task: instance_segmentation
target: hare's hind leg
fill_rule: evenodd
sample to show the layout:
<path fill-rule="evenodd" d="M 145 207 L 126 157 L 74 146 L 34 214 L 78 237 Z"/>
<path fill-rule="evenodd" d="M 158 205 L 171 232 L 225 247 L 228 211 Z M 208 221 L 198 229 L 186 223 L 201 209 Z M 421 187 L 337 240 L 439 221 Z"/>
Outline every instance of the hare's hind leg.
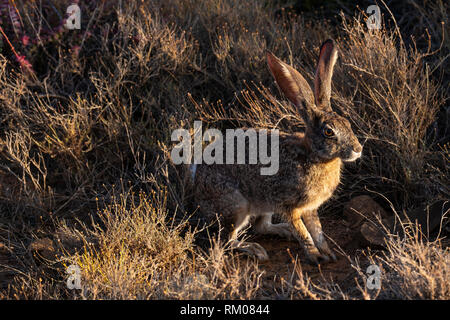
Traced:
<path fill-rule="evenodd" d="M 263 261 L 268 259 L 268 255 L 265 249 L 260 245 L 258 243 L 242 241 L 238 240 L 238 239 L 242 232 L 249 224 L 251 215 L 249 202 L 245 199 L 239 191 L 235 190 L 232 196 L 234 205 L 233 210 L 234 221 L 231 232 L 229 238 L 230 247 L 243 252 L 249 255 L 255 256 L 259 260 Z"/>
<path fill-rule="evenodd" d="M 229 241 L 231 248 L 238 250 L 252 256 L 255 256 L 258 260 L 263 261 L 268 260 L 268 256 L 267 252 L 260 244 L 253 242 L 242 241 L 238 239 L 240 233 L 244 228 L 248 226 L 250 218 L 250 215 L 248 214 L 245 215 L 241 213 L 237 213 L 233 230 L 230 234 Z"/>
<path fill-rule="evenodd" d="M 286 223 L 282 223 L 272 224 L 272 218 L 273 212 L 269 212 L 260 215 L 257 220 L 255 226 L 256 231 L 261 234 L 267 234 L 278 235 L 285 238 L 289 239 L 293 238 L 292 230 L 290 224 Z"/>

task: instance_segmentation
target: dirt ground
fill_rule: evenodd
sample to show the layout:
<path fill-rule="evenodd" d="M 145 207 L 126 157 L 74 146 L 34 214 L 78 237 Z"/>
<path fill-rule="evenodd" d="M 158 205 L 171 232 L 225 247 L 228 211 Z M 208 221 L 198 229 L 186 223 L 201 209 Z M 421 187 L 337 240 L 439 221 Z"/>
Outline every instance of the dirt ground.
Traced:
<path fill-rule="evenodd" d="M 273 291 L 274 284 L 281 279 L 289 279 L 293 272 L 295 259 L 301 263 L 302 270 L 307 273 L 312 280 L 332 280 L 344 289 L 349 279 L 356 273 L 346 257 L 336 249 L 336 244 L 348 255 L 353 257 L 360 248 L 357 231 L 350 229 L 344 219 L 336 216 L 327 217 L 321 217 L 323 228 L 328 237 L 333 240 L 328 240 L 331 247 L 335 248 L 335 253 L 337 257 L 337 261 L 316 266 L 308 263 L 304 252 L 300 244 L 294 240 L 287 240 L 277 236 L 254 235 L 252 240 L 261 244 L 267 251 L 269 255 L 269 260 L 264 262 L 260 262 L 261 269 L 265 271 L 264 278 L 262 282 L 267 291 Z M 5 243 L 0 243 L 0 290 L 5 289 L 15 273 L 11 268 L 14 264 L 12 252 Z"/>
<path fill-rule="evenodd" d="M 314 281 L 328 281 L 332 280 L 344 291 L 350 286 L 355 286 L 354 278 L 356 277 L 356 272 L 352 267 L 350 262 L 347 256 L 354 257 L 360 253 L 366 247 L 360 240 L 357 229 L 351 229 L 343 218 L 336 216 L 321 217 L 323 229 L 326 234 L 329 238 L 327 243 L 333 248 L 337 258 L 336 262 L 330 262 L 316 266 L 307 262 L 306 255 L 300 244 L 294 240 L 289 241 L 276 236 L 256 236 L 252 238 L 267 250 L 270 260 L 260 263 L 261 269 L 265 271 L 265 276 L 262 284 L 269 290 L 276 278 L 288 279 L 292 274 L 295 265 L 294 260 L 301 264 L 302 270 Z"/>

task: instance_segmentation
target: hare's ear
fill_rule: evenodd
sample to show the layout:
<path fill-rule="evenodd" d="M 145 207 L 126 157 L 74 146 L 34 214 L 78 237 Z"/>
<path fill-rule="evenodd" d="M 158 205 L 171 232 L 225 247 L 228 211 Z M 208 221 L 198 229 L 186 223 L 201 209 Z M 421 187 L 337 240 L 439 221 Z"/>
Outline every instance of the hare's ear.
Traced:
<path fill-rule="evenodd" d="M 331 111 L 330 99 L 331 95 L 331 80 L 333 73 L 333 69 L 338 56 L 338 52 L 333 40 L 329 39 L 323 43 L 320 49 L 320 53 L 317 67 L 315 77 L 314 87 L 314 91 L 316 106 L 320 109 L 324 111 Z"/>
<path fill-rule="evenodd" d="M 312 118 L 312 113 L 316 109 L 314 105 L 314 95 L 308 83 L 299 72 L 279 59 L 269 51 L 267 53 L 267 59 L 270 70 L 280 88 L 286 96 L 299 110 L 305 122 L 310 122 Z"/>

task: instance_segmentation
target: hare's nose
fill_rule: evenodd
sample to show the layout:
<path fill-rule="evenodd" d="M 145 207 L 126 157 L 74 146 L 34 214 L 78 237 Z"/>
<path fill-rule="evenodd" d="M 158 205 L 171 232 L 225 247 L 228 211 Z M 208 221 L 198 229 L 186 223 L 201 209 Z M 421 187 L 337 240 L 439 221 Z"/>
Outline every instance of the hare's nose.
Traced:
<path fill-rule="evenodd" d="M 363 148 L 362 148 L 361 144 L 357 143 L 359 144 L 355 145 L 354 150 L 355 153 L 361 153 Z"/>

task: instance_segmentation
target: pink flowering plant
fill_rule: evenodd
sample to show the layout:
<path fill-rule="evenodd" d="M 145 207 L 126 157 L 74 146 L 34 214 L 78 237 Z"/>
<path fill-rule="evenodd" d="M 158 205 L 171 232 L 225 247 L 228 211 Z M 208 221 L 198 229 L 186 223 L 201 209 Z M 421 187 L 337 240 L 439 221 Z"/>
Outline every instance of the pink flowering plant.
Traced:
<path fill-rule="evenodd" d="M 81 1 L 77 0 L 69 0 L 57 1 L 53 0 L 37 1 L 0 0 L 0 52 L 15 66 L 32 73 L 44 76 L 48 74 L 49 60 L 54 61 L 63 58 L 58 55 L 78 56 L 82 48 L 82 44 L 86 44 L 98 30 L 98 24 L 93 23 L 89 24 L 90 31 L 86 28 L 90 17 L 81 15 L 82 23 L 81 29 L 70 30 L 64 26 L 68 17 L 67 9 L 70 5 L 77 4 L 84 13 L 101 11 L 100 15 L 112 7 L 114 1 L 90 0 Z M 65 49 L 62 53 L 57 48 Z"/>

